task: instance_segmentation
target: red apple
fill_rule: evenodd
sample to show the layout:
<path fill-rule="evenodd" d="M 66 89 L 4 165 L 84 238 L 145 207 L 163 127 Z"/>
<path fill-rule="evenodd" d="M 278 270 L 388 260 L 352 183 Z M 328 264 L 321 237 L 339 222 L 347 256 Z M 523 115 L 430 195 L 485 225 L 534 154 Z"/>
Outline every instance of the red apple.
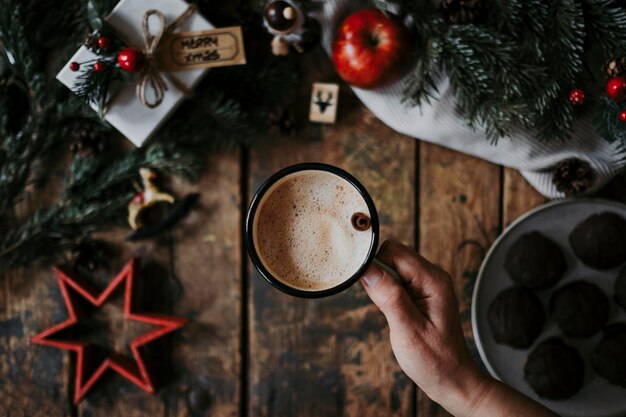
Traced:
<path fill-rule="evenodd" d="M 346 18 L 340 26 L 332 47 L 332 59 L 335 67 L 340 76 L 348 83 L 357 87 L 369 89 L 379 87 L 396 80 L 406 68 L 411 46 L 409 31 L 398 17 L 389 12 L 383 12 L 379 9 L 371 8 L 358 11 Z"/>

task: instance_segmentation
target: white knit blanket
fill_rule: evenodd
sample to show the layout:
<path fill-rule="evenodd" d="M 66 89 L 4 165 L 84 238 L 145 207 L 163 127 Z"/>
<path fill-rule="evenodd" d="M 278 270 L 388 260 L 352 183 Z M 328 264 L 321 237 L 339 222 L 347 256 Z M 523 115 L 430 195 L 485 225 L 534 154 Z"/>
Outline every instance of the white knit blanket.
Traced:
<path fill-rule="evenodd" d="M 548 143 L 541 143 L 533 136 L 533 132 L 516 129 L 510 137 L 500 139 L 495 145 L 488 140 L 483 129 L 471 130 L 467 125 L 449 85 L 449 80 L 443 76 L 438 85 L 438 96 L 429 104 L 425 103 L 418 107 L 401 103 L 404 80 L 400 80 L 391 85 L 374 90 L 352 89 L 361 101 L 382 121 L 396 131 L 418 139 L 437 144 L 499 164 L 516 169 L 541 193 L 550 198 L 563 198 L 552 183 L 552 167 L 563 159 L 575 157 L 589 162 L 595 172 L 594 186 L 587 193 L 593 192 L 608 182 L 624 164 L 616 151 L 616 147 L 598 136 L 589 122 L 584 119 L 576 123 L 572 139 L 565 142 L 555 141 Z M 345 17 L 353 11 L 372 6 L 365 0 L 330 0 L 323 2 L 320 10 L 315 13 L 322 27 L 322 40 L 324 48 L 329 51 L 338 26 Z"/>

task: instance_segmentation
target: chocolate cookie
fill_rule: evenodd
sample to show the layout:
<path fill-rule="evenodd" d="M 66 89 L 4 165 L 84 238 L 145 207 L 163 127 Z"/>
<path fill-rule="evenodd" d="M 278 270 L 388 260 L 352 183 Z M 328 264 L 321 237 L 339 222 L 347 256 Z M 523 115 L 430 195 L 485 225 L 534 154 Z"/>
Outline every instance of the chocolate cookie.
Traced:
<path fill-rule="evenodd" d="M 553 337 L 542 342 L 529 354 L 524 367 L 524 379 L 540 397 L 552 399 L 562 399 L 571 397 L 579 391 L 582 386 L 584 375 L 584 365 L 581 357 L 576 349 L 568 345 L 560 339 Z"/>
<path fill-rule="evenodd" d="M 592 363 L 594 368 L 598 374 L 608 380 L 610 384 L 619 385 L 626 388 L 626 323 L 614 323 L 604 329 L 604 337 L 592 353 Z"/>
<path fill-rule="evenodd" d="M 595 285 L 585 281 L 575 281 L 561 287 L 555 291 L 550 300 L 550 312 L 553 317 L 564 334 L 570 337 L 588 337 L 593 335 L 602 329 L 608 320 L 609 312 L 609 301 L 607 296 Z"/>
<path fill-rule="evenodd" d="M 601 270 L 610 269 L 617 266 L 626 261 L 626 220 L 617 214 L 609 212 L 605 212 L 600 214 L 595 214 L 589 217 L 577 225 L 569 236 L 569 240 L 573 250 L 576 255 L 582 262 L 591 267 Z"/>
<path fill-rule="evenodd" d="M 565 260 L 562 252 L 558 245 L 550 239 L 540 233 L 535 231 L 526 234 L 520 237 L 511 247 L 506 253 L 504 266 L 506 270 L 515 282 L 521 285 L 534 289 L 543 289 L 551 287 L 556 284 L 563 274 L 566 268 Z"/>
<path fill-rule="evenodd" d="M 615 302 L 626 310 L 626 267 L 624 267 L 619 273 L 616 279 L 614 286 L 615 291 L 614 298 Z"/>
<path fill-rule="evenodd" d="M 488 308 L 488 322 L 495 340 L 499 343 L 508 345 L 517 348 L 524 348 L 530 346 L 538 336 L 545 322 L 545 314 L 541 302 L 534 293 L 530 289 L 522 287 L 514 287 L 501 291 Z"/>

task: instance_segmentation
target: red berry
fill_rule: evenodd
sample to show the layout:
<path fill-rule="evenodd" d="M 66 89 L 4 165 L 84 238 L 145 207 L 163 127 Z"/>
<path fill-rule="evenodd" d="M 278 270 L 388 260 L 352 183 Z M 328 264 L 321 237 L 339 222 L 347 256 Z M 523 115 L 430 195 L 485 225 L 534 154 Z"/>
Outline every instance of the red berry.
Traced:
<path fill-rule="evenodd" d="M 623 110 L 619 112 L 619 118 L 620 122 L 626 122 L 626 110 Z"/>
<path fill-rule="evenodd" d="M 144 201 L 145 195 L 144 197 L 144 192 L 141 192 L 137 194 L 132 198 L 132 202 L 135 203 L 143 203 Z"/>
<path fill-rule="evenodd" d="M 71 62 L 69 66 L 69 69 L 74 72 L 78 71 L 80 68 L 80 64 L 77 62 Z"/>
<path fill-rule="evenodd" d="M 585 99 L 585 92 L 581 89 L 575 88 L 570 91 L 569 95 L 569 99 L 572 105 L 581 105 L 584 103 Z"/>
<path fill-rule="evenodd" d="M 142 66 L 144 56 L 142 52 L 134 48 L 126 48 L 118 53 L 117 59 L 119 64 L 122 69 L 128 72 L 136 72 L 140 70 Z"/>
<path fill-rule="evenodd" d="M 97 61 L 93 66 L 93 70 L 96 72 L 101 72 L 106 67 L 106 63 L 101 61 Z"/>
<path fill-rule="evenodd" d="M 97 41 L 98 48 L 103 49 L 108 49 L 110 45 L 110 43 L 109 39 L 103 36 L 101 37 L 99 37 Z"/>
<path fill-rule="evenodd" d="M 615 101 L 623 101 L 626 97 L 626 79 L 620 76 L 616 76 L 609 79 L 606 85 L 606 92 L 609 98 Z"/>

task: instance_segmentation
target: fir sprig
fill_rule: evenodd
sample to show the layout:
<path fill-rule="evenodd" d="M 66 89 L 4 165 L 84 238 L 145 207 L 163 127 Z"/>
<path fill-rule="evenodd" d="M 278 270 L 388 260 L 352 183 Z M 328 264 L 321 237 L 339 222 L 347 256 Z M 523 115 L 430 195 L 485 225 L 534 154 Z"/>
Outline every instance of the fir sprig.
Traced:
<path fill-rule="evenodd" d="M 102 118 L 108 103 L 110 91 L 115 81 L 126 82 L 130 82 L 130 74 L 126 73 L 118 67 L 115 58 L 107 57 L 103 57 L 100 59 L 81 63 L 85 68 L 76 79 L 74 87 L 76 96 L 86 104 L 97 106 L 98 113 Z M 103 63 L 103 68 L 100 72 L 93 71 L 93 66 L 97 62 Z"/>
<path fill-rule="evenodd" d="M 113 130 L 78 98 L 62 89 L 56 80 L 42 72 L 47 63 L 58 61 L 34 40 L 50 29 L 50 25 L 43 25 L 41 33 L 29 28 L 30 22 L 47 19 L 43 12 L 53 14 L 60 21 L 80 20 L 62 41 L 64 45 L 52 45 L 63 51 L 65 62 L 73 51 L 67 45 L 79 46 L 86 31 L 102 30 L 103 17 L 114 6 L 115 0 L 89 0 L 55 3 L 56 9 L 36 6 L 45 0 L 27 0 L 28 7 L 22 7 L 21 0 L 0 0 L 0 274 L 16 266 L 26 266 L 36 261 L 53 261 L 91 233 L 124 223 L 126 206 L 136 190 L 134 184 L 139 182 L 138 169 L 148 167 L 164 173 L 192 180 L 196 179 L 205 167 L 207 151 L 249 142 L 266 130 L 268 114 L 278 105 L 289 98 L 295 84 L 295 61 L 291 59 L 277 59 L 269 54 L 269 36 L 261 26 L 262 19 L 256 18 L 253 23 L 243 21 L 244 33 L 252 23 L 259 36 L 244 36 L 264 48 L 253 47 L 254 51 L 268 51 L 264 54 L 256 53 L 247 66 L 213 69 L 158 133 L 142 148 L 121 154 L 111 151 L 84 156 L 76 155 L 67 171 L 58 202 L 34 209 L 21 224 L 14 224 L 13 208 L 20 200 L 27 186 L 48 176 L 41 168 L 55 162 L 46 160 L 68 149 L 67 145 L 76 131 L 95 129 L 106 134 Z M 102 80 L 91 79 L 92 87 L 103 85 Z"/>
<path fill-rule="evenodd" d="M 614 57 L 626 55 L 626 10 L 622 7 L 615 7 L 614 1 L 608 0 L 585 0 L 583 3 L 584 12 L 587 17 L 585 31 L 590 41 L 599 44 L 605 57 Z"/>
<path fill-rule="evenodd" d="M 426 1 L 400 0 L 392 1 L 376 0 L 377 7 L 389 9 L 391 2 L 409 17 L 417 59 L 413 70 L 407 79 L 404 100 L 418 105 L 436 96 L 436 84 L 440 76 L 447 75 L 469 127 L 482 126 L 491 140 L 508 135 L 513 125 L 519 125 L 535 131 L 539 140 L 549 141 L 566 139 L 571 135 L 575 117 L 568 95 L 573 88 L 585 87 L 588 97 L 588 114 L 596 113 L 603 91 L 603 80 L 597 80 L 597 64 L 626 54 L 626 11 L 613 0 L 562 0 L 550 2 L 539 0 L 491 0 L 485 16 L 473 23 L 457 24 L 448 22 L 434 3 Z M 599 132 L 613 139 L 623 141 L 622 128 L 615 119 Z"/>

